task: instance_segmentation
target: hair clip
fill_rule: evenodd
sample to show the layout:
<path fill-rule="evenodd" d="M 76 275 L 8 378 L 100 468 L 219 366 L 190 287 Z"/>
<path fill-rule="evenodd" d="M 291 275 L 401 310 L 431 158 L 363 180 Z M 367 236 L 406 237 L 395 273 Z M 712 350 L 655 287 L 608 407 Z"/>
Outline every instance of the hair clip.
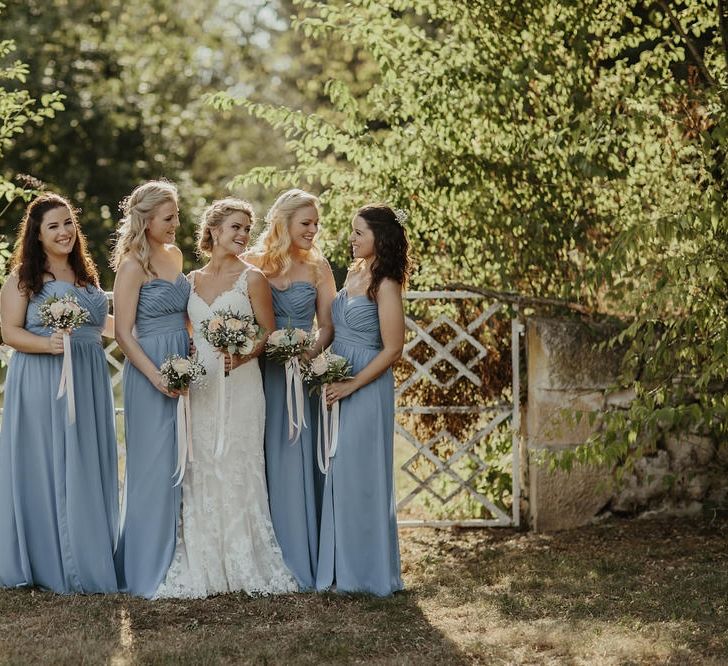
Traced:
<path fill-rule="evenodd" d="M 397 222 L 400 226 L 404 226 L 408 219 L 408 215 L 406 211 L 398 208 L 393 210 Z"/>

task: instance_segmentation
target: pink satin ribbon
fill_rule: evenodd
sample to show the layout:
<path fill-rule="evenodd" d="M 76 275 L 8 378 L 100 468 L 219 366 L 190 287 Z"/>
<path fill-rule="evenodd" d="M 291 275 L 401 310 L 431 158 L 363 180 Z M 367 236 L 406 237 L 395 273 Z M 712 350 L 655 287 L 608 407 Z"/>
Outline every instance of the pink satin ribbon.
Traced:
<path fill-rule="evenodd" d="M 302 429 L 306 425 L 304 405 L 303 383 L 302 378 L 299 360 L 296 356 L 285 362 L 286 392 L 286 396 L 288 415 L 288 432 L 289 440 L 293 445 L 299 439 Z"/>
<path fill-rule="evenodd" d="M 327 410 L 326 405 L 326 385 L 322 390 L 318 420 L 317 451 L 317 458 L 320 471 L 324 474 L 327 474 L 330 468 L 331 460 L 334 456 L 338 447 L 340 404 L 338 400 L 332 405 L 331 410 Z M 322 425 L 322 416 L 323 418 L 323 428 Z"/>
<path fill-rule="evenodd" d="M 63 347 L 64 351 L 63 356 L 62 370 L 56 399 L 60 399 L 65 393 L 67 396 L 67 406 L 68 420 L 69 424 L 74 424 L 76 420 L 74 384 L 73 376 L 71 343 L 69 334 L 64 332 L 63 335 Z"/>

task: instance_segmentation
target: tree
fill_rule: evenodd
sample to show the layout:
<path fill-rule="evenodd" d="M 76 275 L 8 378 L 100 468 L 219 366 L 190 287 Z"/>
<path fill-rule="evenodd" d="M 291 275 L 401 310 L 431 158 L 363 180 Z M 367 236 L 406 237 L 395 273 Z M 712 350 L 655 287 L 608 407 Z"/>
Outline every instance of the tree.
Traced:
<path fill-rule="evenodd" d="M 723 0 L 684 0 L 680 3 L 607 0 L 501 2 L 441 0 L 355 0 L 344 2 L 297 1 L 306 14 L 295 23 L 304 35 L 323 44 L 333 38 L 368 52 L 378 71 L 366 92 L 335 78 L 326 83 L 331 106 L 327 113 L 310 114 L 227 93 L 216 94 L 212 102 L 224 110 L 240 105 L 285 133 L 297 163 L 289 169 L 260 168 L 235 179 L 241 185 L 262 184 L 271 188 L 304 183 L 322 187 L 327 221 L 342 241 L 352 211 L 366 200 L 379 197 L 410 211 L 409 231 L 420 262 L 415 283 L 425 287 L 454 281 L 575 300 L 588 312 L 621 317 L 627 326 L 620 339 L 630 345 L 621 380 L 638 394 L 629 411 L 608 417 L 595 442 L 581 450 L 582 458 L 627 462 L 651 446 L 664 428 L 702 428 L 724 437 L 728 413 L 728 328 L 726 324 L 726 235 L 725 192 L 726 12 Z"/>
<path fill-rule="evenodd" d="M 50 189 L 58 190 L 83 209 L 82 223 L 107 288 L 113 279 L 108 263 L 109 246 L 119 217 L 118 202 L 142 181 L 164 176 L 178 183 L 182 197 L 182 228 L 178 239 L 191 265 L 194 255 L 194 218 L 207 199 L 226 194 L 225 185 L 232 174 L 262 160 L 285 164 L 279 139 L 264 124 L 253 119 L 222 117 L 203 102 L 206 93 L 231 83 L 266 94 L 269 70 L 275 65 L 264 36 L 278 29 L 278 18 L 262 0 L 207 3 L 168 0 L 52 1 L 31 0 L 11 6 L 1 30 L 16 39 L 22 59 L 29 64 L 25 73 L 30 96 L 41 98 L 57 89 L 65 95 L 65 112 L 40 127 L 26 127 L 14 153 L 4 163 L 9 172 L 32 174 Z M 0 230 L 11 235 L 22 213 L 18 205 L 4 213 Z M 243 194 L 256 201 L 261 191 L 252 188 Z"/>
<path fill-rule="evenodd" d="M 18 137 L 30 124 L 41 125 L 46 120 L 54 117 L 56 112 L 63 110 L 63 96 L 55 91 L 44 94 L 39 101 L 32 97 L 28 90 L 21 87 L 26 82 L 29 70 L 28 65 L 18 60 L 7 62 L 16 49 L 14 40 L 1 40 L 0 45 L 0 157 L 5 162 L 7 155 L 13 148 Z M 4 167 L 0 175 L 0 216 L 16 199 L 27 200 L 33 192 L 33 178 L 13 178 L 13 174 Z M 3 237 L 0 241 L 0 284 L 4 279 L 6 272 L 6 262 L 9 256 L 7 242 Z M 6 6 L 0 2 L 0 15 Z"/>

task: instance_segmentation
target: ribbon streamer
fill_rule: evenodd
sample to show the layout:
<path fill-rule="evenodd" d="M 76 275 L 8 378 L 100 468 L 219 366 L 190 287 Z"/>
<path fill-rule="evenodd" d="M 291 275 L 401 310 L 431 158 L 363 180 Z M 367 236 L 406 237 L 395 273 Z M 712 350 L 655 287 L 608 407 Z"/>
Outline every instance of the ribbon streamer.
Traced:
<path fill-rule="evenodd" d="M 187 462 L 194 462 L 192 443 L 191 412 L 189 398 L 189 392 L 179 396 L 177 406 L 177 442 L 178 448 L 177 465 L 174 475 L 175 479 L 174 487 L 181 484 L 185 474 Z"/>
<path fill-rule="evenodd" d="M 219 459 L 223 456 L 225 447 L 225 402 L 226 398 L 225 373 L 225 354 L 220 353 L 218 359 L 218 408 L 217 431 L 216 444 L 214 453 L 214 457 Z"/>
<path fill-rule="evenodd" d="M 286 390 L 286 396 L 288 416 L 288 431 L 289 441 L 294 444 L 298 441 L 303 427 L 307 426 L 305 418 L 303 384 L 299 360 L 296 356 L 285 362 Z"/>
<path fill-rule="evenodd" d="M 71 342 L 69 333 L 63 332 L 63 347 L 64 351 L 63 356 L 62 369 L 59 386 L 56 399 L 60 399 L 65 393 L 67 396 L 67 406 L 68 420 L 69 424 L 74 424 L 76 420 L 74 384 L 73 376 Z"/>
<path fill-rule="evenodd" d="M 324 385 L 322 392 L 320 403 L 321 408 L 318 415 L 317 456 L 319 468 L 323 474 L 327 474 L 330 468 L 330 461 L 334 456 L 338 447 L 340 411 L 340 402 L 336 401 L 332 406 L 330 411 L 326 409 L 326 388 Z M 323 428 L 322 425 L 322 415 L 323 417 Z M 323 442 L 322 439 L 322 430 L 323 432 Z"/>

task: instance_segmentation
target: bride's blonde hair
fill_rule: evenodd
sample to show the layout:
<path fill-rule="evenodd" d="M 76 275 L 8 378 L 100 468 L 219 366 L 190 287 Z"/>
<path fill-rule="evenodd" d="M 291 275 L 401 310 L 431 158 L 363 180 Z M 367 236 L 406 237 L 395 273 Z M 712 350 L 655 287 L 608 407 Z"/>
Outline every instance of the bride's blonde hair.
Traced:
<path fill-rule="evenodd" d="M 153 180 L 145 183 L 134 189 L 130 195 L 123 199 L 120 206 L 124 216 L 121 221 L 112 258 L 112 267 L 116 272 L 125 256 L 130 255 L 140 263 L 147 277 L 152 278 L 157 276 L 151 265 L 151 249 L 145 233 L 147 221 L 154 213 L 158 206 L 171 201 L 177 204 L 178 196 L 176 187 L 172 182 L 161 180 Z"/>
<path fill-rule="evenodd" d="M 241 212 L 249 218 L 251 225 L 254 225 L 256 220 L 254 210 L 251 204 L 244 200 L 231 197 L 214 201 L 206 208 L 201 217 L 197 231 L 197 245 L 198 253 L 202 255 L 209 256 L 212 250 L 213 244 L 213 240 L 211 230 L 220 226 L 227 217 L 236 212 Z"/>
<path fill-rule="evenodd" d="M 284 276 L 290 270 L 292 263 L 290 251 L 292 243 L 289 229 L 292 216 L 297 211 L 305 207 L 313 207 L 319 213 L 319 201 L 317 197 L 300 189 L 291 189 L 280 195 L 269 210 L 265 218 L 266 226 L 256 242 L 250 253 L 250 259 L 267 277 Z M 305 262 L 313 267 L 315 281 L 318 281 L 319 274 L 318 267 L 323 258 L 322 252 L 315 242 L 305 256 Z"/>

